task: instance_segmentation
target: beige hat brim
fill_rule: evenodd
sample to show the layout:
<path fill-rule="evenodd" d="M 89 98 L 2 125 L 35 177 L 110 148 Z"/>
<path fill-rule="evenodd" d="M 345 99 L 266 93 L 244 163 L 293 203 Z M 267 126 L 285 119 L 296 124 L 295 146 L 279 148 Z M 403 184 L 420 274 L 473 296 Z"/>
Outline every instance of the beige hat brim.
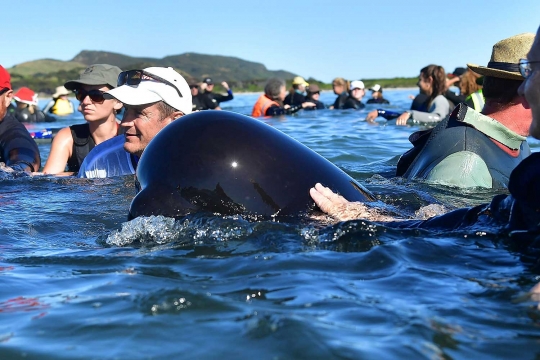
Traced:
<path fill-rule="evenodd" d="M 477 73 L 485 76 L 489 76 L 499 78 L 515 80 L 524 80 L 524 79 L 519 72 L 513 72 L 502 70 L 490 68 L 473 64 L 467 64 L 468 68 Z"/>

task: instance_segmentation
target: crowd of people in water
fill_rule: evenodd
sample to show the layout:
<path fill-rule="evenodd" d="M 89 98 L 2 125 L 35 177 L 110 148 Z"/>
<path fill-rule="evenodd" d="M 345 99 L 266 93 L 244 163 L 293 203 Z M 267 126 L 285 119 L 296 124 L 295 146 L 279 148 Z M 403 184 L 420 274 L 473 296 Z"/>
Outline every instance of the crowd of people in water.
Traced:
<path fill-rule="evenodd" d="M 534 247 L 540 238 L 540 194 L 537 198 L 536 175 L 540 166 L 540 154 L 531 153 L 527 140 L 528 135 L 540 138 L 540 34 L 525 33 L 506 38 L 494 44 L 491 56 L 485 65 L 467 64 L 467 68 L 457 68 L 449 75 L 442 66 L 431 64 L 420 69 L 417 84 L 420 92 L 413 100 L 409 111 L 397 112 L 383 109 L 389 102 L 383 95 L 383 89 L 378 83 L 370 88 L 371 98 L 365 102 L 382 106 L 369 112 L 365 120 L 372 123 L 379 116 L 398 125 L 415 124 L 433 124 L 432 128 L 412 133 L 410 137 L 411 149 L 402 155 L 397 165 L 396 176 L 465 188 L 483 187 L 502 191 L 489 204 L 458 210 L 425 220 L 396 221 L 392 216 L 366 203 L 352 203 L 320 184 L 313 184 L 310 195 L 321 210 L 337 220 L 363 219 L 386 222 L 388 226 L 402 228 L 459 229 L 498 223 L 510 234 L 530 234 L 528 240 L 520 243 Z M 9 73 L 0 65 L 0 159 L 4 164 L 3 171 L 23 171 L 35 174 L 74 175 L 81 177 L 103 177 L 134 174 L 139 160 L 146 147 L 159 131 L 177 119 L 196 111 L 221 109 L 220 103 L 233 99 L 233 92 L 225 81 L 221 83 L 228 94 L 214 93 L 214 81 L 207 77 L 200 83 L 189 83 L 173 68 L 155 67 L 125 71 L 113 65 L 93 64 L 78 76 L 59 87 L 43 111 L 37 108 L 37 95 L 28 87 L 12 91 Z M 315 109 L 363 109 L 366 90 L 362 80 L 333 79 L 332 86 L 337 99 L 328 107 L 320 101 L 320 88 L 297 75 L 288 93 L 284 79 L 272 78 L 267 81 L 264 91 L 253 106 L 252 117 L 285 115 Z M 61 129 L 53 140 L 49 157 L 41 172 L 41 159 L 37 145 L 22 123 L 27 122 L 53 121 L 51 115 L 67 115 L 75 110 L 68 96 L 72 90 L 79 103 L 78 108 L 87 122 Z M 451 86 L 459 87 L 459 95 L 450 90 Z M 540 258 L 536 256 L 533 261 L 538 267 Z M 124 112 L 120 122 L 117 118 L 120 111 Z"/>

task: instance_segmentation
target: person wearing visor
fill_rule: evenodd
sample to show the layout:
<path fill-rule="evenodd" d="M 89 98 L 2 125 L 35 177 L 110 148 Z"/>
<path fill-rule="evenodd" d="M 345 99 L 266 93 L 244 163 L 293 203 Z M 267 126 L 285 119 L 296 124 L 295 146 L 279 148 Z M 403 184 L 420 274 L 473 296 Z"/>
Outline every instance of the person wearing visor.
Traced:
<path fill-rule="evenodd" d="M 13 98 L 13 92 L 10 80 L 10 74 L 0 64 L 0 163 L 0 170 L 9 171 L 15 170 L 16 171 L 37 172 L 41 165 L 41 160 L 38 147 L 23 124 L 18 121 L 12 114 L 8 114 L 8 108 Z"/>
<path fill-rule="evenodd" d="M 203 103 L 209 105 L 206 105 L 208 109 L 221 110 L 220 103 L 232 100 L 234 97 L 232 91 L 227 83 L 224 80 L 221 84 L 225 89 L 227 91 L 227 95 L 218 94 L 213 92 L 214 86 L 214 81 L 208 77 L 203 80 L 203 83 L 207 85 L 204 90 L 200 95 L 203 99 Z"/>
<path fill-rule="evenodd" d="M 88 178 L 120 176 L 135 173 L 138 160 L 151 140 L 156 136 L 158 132 L 173 121 L 192 112 L 192 96 L 190 87 L 184 78 L 171 67 L 151 67 L 141 70 L 131 70 L 123 72 L 118 76 L 118 87 L 106 92 L 104 96 L 108 99 L 114 99 L 124 104 L 125 110 L 121 124 L 124 131 L 124 135 L 106 141 L 93 149 L 83 163 L 79 172 L 78 176 Z"/>
<path fill-rule="evenodd" d="M 305 96 L 306 92 L 306 89 L 309 85 L 304 78 L 300 76 L 296 76 L 292 82 L 292 87 L 287 95 L 283 101 L 284 105 L 295 106 L 299 106 L 303 103 L 307 101 Z"/>
<path fill-rule="evenodd" d="M 115 88 L 121 69 L 115 66 L 104 64 L 94 64 L 85 69 L 76 80 L 70 80 L 64 84 L 66 89 L 74 91 L 77 99 L 80 103 L 78 109 L 83 115 L 87 123 L 74 125 L 61 129 L 53 139 L 50 154 L 43 170 L 44 174 L 71 175 L 78 172 L 83 161 L 90 151 L 97 145 L 120 134 L 121 129 L 116 119 L 117 112 L 122 109 L 122 104 L 115 99 L 105 100 L 104 95 L 105 91 Z"/>

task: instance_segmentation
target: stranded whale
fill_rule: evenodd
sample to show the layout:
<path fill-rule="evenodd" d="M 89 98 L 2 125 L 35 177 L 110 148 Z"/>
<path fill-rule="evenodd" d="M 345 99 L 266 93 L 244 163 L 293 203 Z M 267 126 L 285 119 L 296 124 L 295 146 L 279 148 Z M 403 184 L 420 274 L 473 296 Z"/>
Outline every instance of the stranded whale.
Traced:
<path fill-rule="evenodd" d="M 225 111 L 203 111 L 184 116 L 168 125 L 149 143 L 138 164 L 137 175 L 141 190 L 132 201 L 129 214 L 130 219 L 140 216 L 161 215 L 172 217 L 179 217 L 195 211 L 205 211 L 227 215 L 245 213 L 264 216 L 299 215 L 313 209 L 315 205 L 309 194 L 309 189 L 318 181 L 351 201 L 373 201 L 374 197 L 361 185 L 326 159 L 302 144 L 267 124 L 247 116 Z"/>

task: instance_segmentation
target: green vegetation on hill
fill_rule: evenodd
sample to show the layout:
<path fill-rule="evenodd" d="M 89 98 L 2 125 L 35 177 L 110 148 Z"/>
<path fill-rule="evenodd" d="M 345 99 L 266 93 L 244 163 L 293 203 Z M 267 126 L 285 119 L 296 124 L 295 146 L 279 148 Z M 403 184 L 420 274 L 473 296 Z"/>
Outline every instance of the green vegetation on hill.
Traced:
<path fill-rule="evenodd" d="M 135 57 L 110 52 L 85 50 L 76 55 L 71 61 L 65 61 L 46 59 L 31 61 L 16 65 L 8 70 L 12 76 L 12 84 L 15 89 L 24 86 L 28 87 L 40 93 L 52 94 L 57 86 L 61 85 L 69 80 L 76 79 L 81 71 L 90 64 L 105 63 L 115 65 L 124 70 L 142 68 L 153 66 L 168 66 L 172 67 L 184 76 L 188 82 L 199 82 L 206 77 L 211 77 L 216 84 L 216 91 L 223 91 L 219 83 L 226 80 L 235 92 L 256 92 L 263 91 L 266 81 L 272 77 L 284 78 L 287 82 L 287 87 L 291 88 L 291 81 L 296 74 L 282 70 L 273 71 L 268 69 L 262 64 L 248 61 L 234 57 L 191 53 L 169 56 L 163 58 Z M 394 78 L 392 79 L 369 79 L 363 80 L 367 88 L 378 82 L 383 88 L 402 87 L 415 87 L 418 78 Z M 309 77 L 308 82 L 318 84 L 322 90 L 332 89 L 331 84 L 327 84 Z"/>

